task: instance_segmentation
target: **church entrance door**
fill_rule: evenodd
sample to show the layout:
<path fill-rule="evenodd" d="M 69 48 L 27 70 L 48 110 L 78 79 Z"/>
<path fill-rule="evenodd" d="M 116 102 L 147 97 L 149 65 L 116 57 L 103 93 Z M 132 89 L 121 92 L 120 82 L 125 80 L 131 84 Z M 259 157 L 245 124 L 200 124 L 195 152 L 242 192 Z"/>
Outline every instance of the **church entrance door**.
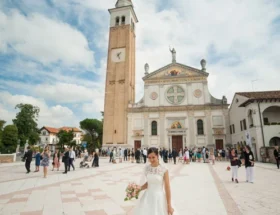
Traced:
<path fill-rule="evenodd" d="M 138 148 L 141 148 L 141 140 L 135 140 L 134 143 L 134 148 L 135 152 Z"/>
<path fill-rule="evenodd" d="M 216 139 L 216 148 L 217 150 L 222 149 L 224 149 L 223 143 L 223 139 Z"/>
<path fill-rule="evenodd" d="M 176 151 L 178 154 L 181 148 L 183 151 L 183 136 L 172 136 L 172 147 L 171 151 L 174 147 Z"/>

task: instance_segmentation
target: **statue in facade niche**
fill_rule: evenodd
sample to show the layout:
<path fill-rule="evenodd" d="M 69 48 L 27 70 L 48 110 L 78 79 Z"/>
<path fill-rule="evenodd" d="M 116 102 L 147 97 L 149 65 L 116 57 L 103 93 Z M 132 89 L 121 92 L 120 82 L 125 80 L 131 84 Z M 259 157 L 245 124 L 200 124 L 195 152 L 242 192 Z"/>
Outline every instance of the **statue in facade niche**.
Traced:
<path fill-rule="evenodd" d="M 147 62 L 144 67 L 145 71 L 145 75 L 148 75 L 149 73 L 149 64 Z"/>
<path fill-rule="evenodd" d="M 172 62 L 175 63 L 176 61 L 176 52 L 175 48 L 171 49 L 172 48 L 169 48 L 171 53 L 172 53 Z"/>

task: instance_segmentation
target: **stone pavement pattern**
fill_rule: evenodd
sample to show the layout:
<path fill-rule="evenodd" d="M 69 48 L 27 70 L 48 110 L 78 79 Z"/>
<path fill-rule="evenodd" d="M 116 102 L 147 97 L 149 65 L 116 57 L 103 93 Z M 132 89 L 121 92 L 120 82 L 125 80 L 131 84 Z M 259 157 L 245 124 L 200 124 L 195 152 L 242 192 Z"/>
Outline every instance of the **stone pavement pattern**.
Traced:
<path fill-rule="evenodd" d="M 24 166 L 19 164 L 12 166 L 0 166 L 0 214 L 7 215 L 13 214 L 16 215 L 46 215 L 51 214 L 56 215 L 70 215 L 74 214 L 91 215 L 118 215 L 133 214 L 133 208 L 137 201 L 124 202 L 125 189 L 128 183 L 133 181 L 138 182 L 140 176 L 143 171 L 144 164 L 129 163 L 109 164 L 107 159 L 100 159 L 100 168 L 80 169 L 73 171 L 66 175 L 64 175 L 57 171 L 51 172 L 47 179 L 42 178 L 42 172 L 28 175 L 24 174 Z M 213 168 L 210 164 L 196 163 L 188 165 L 176 164 L 178 165 L 167 164 L 170 173 L 172 192 L 172 199 L 179 214 L 208 214 L 212 215 L 235 214 L 270 214 L 270 212 L 279 212 L 277 205 L 273 205 L 277 200 L 279 204 L 277 188 L 277 179 L 279 181 L 280 172 L 269 166 L 261 166 L 256 168 L 256 178 L 258 178 L 255 184 L 234 184 L 230 182 L 231 174 L 225 170 L 227 163 L 217 163 Z M 241 173 L 245 171 L 243 167 L 240 171 L 240 180 L 244 177 Z M 257 193 L 249 197 L 247 191 Z M 263 194 L 270 195 L 268 199 L 264 198 Z M 8 182 L 7 178 L 7 174 L 12 177 Z M 271 176 L 276 180 L 267 178 Z M 269 183 L 265 187 L 263 183 Z M 80 164 L 77 160 L 76 165 Z M 265 178 L 262 173 L 266 174 Z"/>

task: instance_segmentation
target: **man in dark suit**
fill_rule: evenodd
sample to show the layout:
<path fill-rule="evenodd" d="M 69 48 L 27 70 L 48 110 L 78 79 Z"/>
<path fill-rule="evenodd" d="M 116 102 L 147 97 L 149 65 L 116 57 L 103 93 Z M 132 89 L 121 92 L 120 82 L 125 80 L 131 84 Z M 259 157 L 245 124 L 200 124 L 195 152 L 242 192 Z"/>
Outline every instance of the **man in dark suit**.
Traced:
<path fill-rule="evenodd" d="M 63 173 L 63 174 L 67 174 L 67 172 L 69 164 L 70 159 L 69 148 L 65 147 L 65 150 L 62 158 L 62 162 L 64 162 L 65 170 Z"/>
<path fill-rule="evenodd" d="M 163 159 L 164 163 L 167 163 L 168 161 L 168 149 L 167 151 L 164 147 L 163 152 Z"/>
<path fill-rule="evenodd" d="M 177 155 L 178 155 L 176 150 L 175 149 L 174 147 L 172 151 L 172 155 L 174 162 L 175 165 L 176 163 L 176 159 Z"/>
<path fill-rule="evenodd" d="M 33 151 L 30 149 L 30 145 L 29 147 L 28 145 L 27 150 L 24 155 L 23 159 L 25 159 L 25 165 L 27 172 L 25 173 L 29 174 L 30 172 L 30 166 L 32 159 L 33 155 Z"/>
<path fill-rule="evenodd" d="M 137 149 L 137 150 L 135 154 L 136 162 L 139 163 L 140 163 L 140 159 L 141 153 L 140 149 Z"/>
<path fill-rule="evenodd" d="M 124 151 L 124 161 L 127 161 L 128 150 L 126 148 Z"/>
<path fill-rule="evenodd" d="M 275 146 L 274 155 L 274 156 L 276 160 L 277 167 L 279 170 L 280 156 L 279 146 Z"/>

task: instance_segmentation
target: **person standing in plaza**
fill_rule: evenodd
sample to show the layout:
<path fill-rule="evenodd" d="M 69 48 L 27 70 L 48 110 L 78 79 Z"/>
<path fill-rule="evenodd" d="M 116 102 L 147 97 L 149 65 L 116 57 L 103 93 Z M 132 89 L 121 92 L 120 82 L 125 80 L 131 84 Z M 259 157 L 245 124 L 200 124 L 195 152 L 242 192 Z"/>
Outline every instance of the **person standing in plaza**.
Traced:
<path fill-rule="evenodd" d="M 122 163 L 122 159 L 124 155 L 123 149 L 121 148 L 119 148 L 119 163 Z"/>
<path fill-rule="evenodd" d="M 201 149 L 199 147 L 197 150 L 197 158 L 198 162 L 201 162 Z"/>
<path fill-rule="evenodd" d="M 202 153 L 202 157 L 205 164 L 206 161 L 206 150 L 204 146 L 203 145 Z"/>
<path fill-rule="evenodd" d="M 190 149 L 186 148 L 185 155 L 185 163 L 188 164 L 189 164 L 189 160 L 190 158 L 189 154 L 189 150 Z"/>
<path fill-rule="evenodd" d="M 135 158 L 137 163 L 140 163 L 140 159 L 141 153 L 140 149 L 138 148 L 135 153 Z"/>
<path fill-rule="evenodd" d="M 128 148 L 127 150 L 128 160 L 130 163 L 131 152 L 132 151 Z"/>
<path fill-rule="evenodd" d="M 124 151 L 124 161 L 127 161 L 128 159 L 127 160 L 128 156 L 128 151 L 127 147 Z"/>
<path fill-rule="evenodd" d="M 40 153 L 38 148 L 36 149 L 35 162 L 35 168 L 36 166 L 35 172 L 39 172 L 39 170 L 41 159 L 41 153 Z"/>
<path fill-rule="evenodd" d="M 159 154 L 162 160 L 163 155 L 161 147 L 159 150 Z"/>
<path fill-rule="evenodd" d="M 145 147 L 143 150 L 143 155 L 144 163 L 146 164 L 147 155 L 147 151 Z"/>
<path fill-rule="evenodd" d="M 92 167 L 99 167 L 99 153 L 95 152 L 93 156 L 93 160 Z"/>
<path fill-rule="evenodd" d="M 118 149 L 114 148 L 113 151 L 112 163 L 115 164 L 116 164 L 116 158 L 117 154 L 116 150 Z"/>
<path fill-rule="evenodd" d="M 75 169 L 74 162 L 76 157 L 75 152 L 72 147 L 71 149 L 70 147 L 69 156 L 69 162 L 68 171 L 70 171 L 71 165 L 74 171 Z"/>
<path fill-rule="evenodd" d="M 277 168 L 279 169 L 280 157 L 280 153 L 278 144 L 277 146 L 276 144 L 274 152 L 274 156 L 276 161 Z"/>
<path fill-rule="evenodd" d="M 131 153 L 131 162 L 134 163 L 135 156 L 135 152 L 134 148 L 132 148 Z"/>
<path fill-rule="evenodd" d="M 69 150 L 66 146 L 65 149 L 62 159 L 63 164 L 64 162 L 65 172 L 64 170 L 63 174 L 67 174 L 67 169 L 68 171 L 70 157 L 69 154 Z"/>
<path fill-rule="evenodd" d="M 246 176 L 246 181 L 252 183 L 254 182 L 254 174 L 253 170 L 254 164 L 254 156 L 251 150 L 250 146 L 246 145 L 245 148 L 245 160 Z"/>
<path fill-rule="evenodd" d="M 182 162 L 183 157 L 182 150 L 181 148 L 178 154 L 179 158 L 178 157 L 178 162 Z"/>
<path fill-rule="evenodd" d="M 169 174 L 167 168 L 162 165 L 159 160 L 158 148 L 149 148 L 148 153 L 148 157 L 150 164 L 145 166 L 144 173 L 142 177 L 141 186 L 139 186 L 140 190 L 146 190 L 142 196 L 134 209 L 133 214 L 136 215 L 171 215 L 175 212 L 172 206 L 171 195 L 170 183 Z"/>
<path fill-rule="evenodd" d="M 178 155 L 176 150 L 174 147 L 172 151 L 172 155 L 173 159 L 175 165 L 176 163 L 176 159 Z"/>
<path fill-rule="evenodd" d="M 27 148 L 27 150 L 24 155 L 23 160 L 25 160 L 25 167 L 27 171 L 26 173 L 29 174 L 30 172 L 30 167 L 32 160 L 33 155 L 33 151 L 31 149 L 29 145 Z"/>
<path fill-rule="evenodd" d="M 48 177 L 47 176 L 47 172 L 49 164 L 50 153 L 49 148 L 50 147 L 45 147 L 45 148 L 41 155 L 42 157 L 41 166 L 43 166 L 44 178 Z"/>
<path fill-rule="evenodd" d="M 232 148 L 229 156 L 231 165 L 232 173 L 232 182 L 236 181 L 234 182 L 238 183 L 238 167 L 239 169 L 238 163 L 238 159 L 239 161 L 237 154 L 236 155 L 235 150 L 233 147 L 233 150 Z"/>
<path fill-rule="evenodd" d="M 109 162 L 110 164 L 113 160 L 113 148 L 110 152 L 109 157 L 110 157 Z"/>
<path fill-rule="evenodd" d="M 53 161 L 52 165 L 53 163 L 53 167 L 52 171 L 54 171 L 54 168 L 58 169 L 56 170 L 59 171 L 60 163 L 60 154 L 58 149 L 56 149 L 55 153 L 53 155 Z"/>

